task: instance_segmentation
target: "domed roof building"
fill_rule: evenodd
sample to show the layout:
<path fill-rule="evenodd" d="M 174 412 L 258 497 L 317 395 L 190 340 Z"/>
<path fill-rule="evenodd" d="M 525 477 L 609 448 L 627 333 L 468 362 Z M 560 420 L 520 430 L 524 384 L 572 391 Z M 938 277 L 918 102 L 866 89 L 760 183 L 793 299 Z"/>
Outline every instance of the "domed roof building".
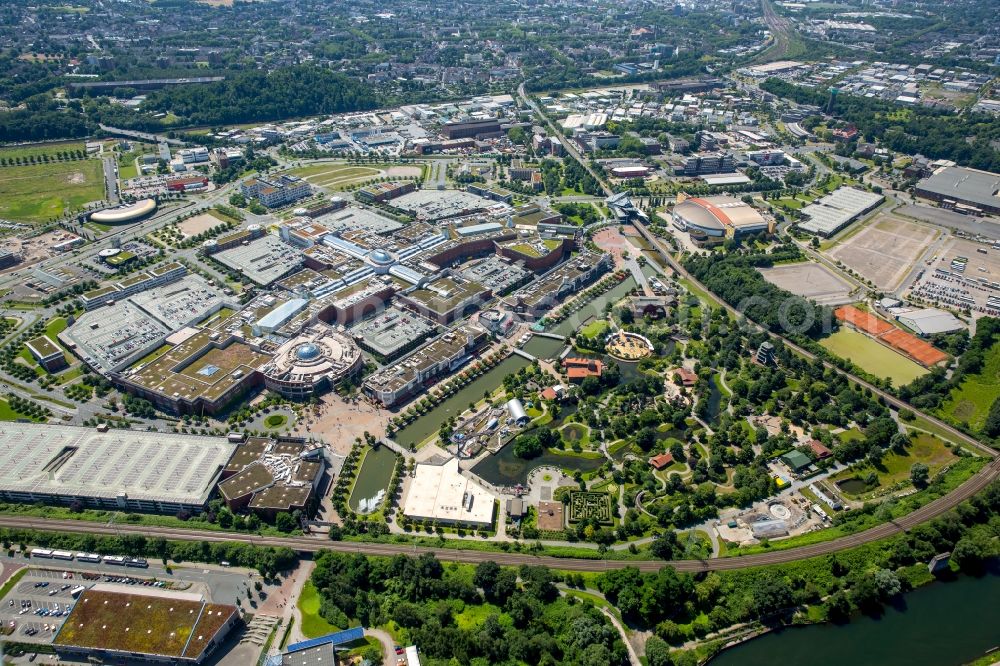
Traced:
<path fill-rule="evenodd" d="M 265 386 L 289 398 L 303 399 L 334 387 L 348 377 L 356 373 L 364 365 L 360 350 L 350 336 L 333 327 L 317 322 L 304 329 L 301 334 L 287 341 L 276 350 L 271 360 L 262 369 Z"/>

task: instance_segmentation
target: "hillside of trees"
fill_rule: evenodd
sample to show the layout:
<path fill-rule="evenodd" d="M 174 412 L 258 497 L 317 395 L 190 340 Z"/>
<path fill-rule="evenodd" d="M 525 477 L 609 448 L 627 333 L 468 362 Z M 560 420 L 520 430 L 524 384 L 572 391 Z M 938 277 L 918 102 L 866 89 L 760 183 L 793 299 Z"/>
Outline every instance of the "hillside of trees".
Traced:
<path fill-rule="evenodd" d="M 921 154 L 931 158 L 952 160 L 961 165 L 994 172 L 1000 172 L 1000 152 L 991 145 L 1000 140 L 1000 125 L 995 118 L 985 115 L 968 115 L 958 118 L 952 113 L 919 107 L 907 108 L 885 101 L 848 95 L 837 96 L 832 115 L 854 124 L 867 140 L 878 140 L 889 149 L 908 154 Z M 773 94 L 799 103 L 825 106 L 830 94 L 824 89 L 810 89 L 777 79 L 768 79 L 760 87 Z"/>
<path fill-rule="evenodd" d="M 380 101 L 370 87 L 340 74 L 309 65 L 299 65 L 278 69 L 270 72 L 254 71 L 236 73 L 217 83 L 169 88 L 151 94 L 143 109 L 152 112 L 172 113 L 180 117 L 182 123 L 192 125 L 215 125 L 251 122 L 264 122 L 273 120 L 321 114 L 330 114 L 375 108 Z"/>

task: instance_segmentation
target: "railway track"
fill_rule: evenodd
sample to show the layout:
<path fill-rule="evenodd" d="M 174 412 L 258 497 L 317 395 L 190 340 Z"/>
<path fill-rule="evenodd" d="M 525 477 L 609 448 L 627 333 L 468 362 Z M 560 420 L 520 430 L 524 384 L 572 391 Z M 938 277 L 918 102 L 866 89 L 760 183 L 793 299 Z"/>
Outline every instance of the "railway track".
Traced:
<path fill-rule="evenodd" d="M 288 547 L 301 554 L 311 554 L 321 550 L 381 556 L 434 554 L 440 560 L 475 564 L 485 561 L 493 561 L 503 565 L 543 565 L 556 569 L 591 572 L 632 567 L 648 572 L 654 572 L 667 565 L 684 572 L 728 570 L 778 564 L 834 553 L 886 538 L 907 530 L 941 515 L 982 490 L 1000 477 L 1000 460 L 994 459 L 974 476 L 950 493 L 901 518 L 855 534 L 820 543 L 766 553 L 717 559 L 665 561 L 659 560 L 614 560 L 567 558 L 531 554 L 439 548 L 406 544 L 329 541 L 314 537 L 271 537 L 238 533 L 191 529 L 120 525 L 110 526 L 102 523 L 9 516 L 0 516 L 0 527 L 111 536 L 126 534 L 171 540 L 217 542 L 240 542 L 259 546 Z"/>

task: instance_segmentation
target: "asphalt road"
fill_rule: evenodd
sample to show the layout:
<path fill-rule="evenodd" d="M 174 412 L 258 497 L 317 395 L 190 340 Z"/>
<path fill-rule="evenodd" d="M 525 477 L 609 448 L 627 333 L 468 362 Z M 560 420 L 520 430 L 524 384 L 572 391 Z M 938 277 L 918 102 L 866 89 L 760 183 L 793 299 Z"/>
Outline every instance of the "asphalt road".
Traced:
<path fill-rule="evenodd" d="M 654 572 L 667 565 L 684 572 L 729 570 L 785 563 L 842 551 L 898 534 L 941 515 L 979 492 L 1000 477 L 1000 460 L 995 459 L 954 491 L 901 518 L 852 535 L 821 543 L 752 555 L 704 560 L 683 560 L 667 562 L 660 560 L 595 560 L 488 551 L 460 550 L 419 546 L 412 544 L 394 544 L 351 542 L 335 542 L 313 537 L 273 537 L 201 530 L 119 525 L 110 527 L 105 524 L 80 521 L 0 516 L 0 526 L 4 527 L 88 534 L 109 534 L 133 533 L 150 538 L 162 537 L 171 540 L 218 542 L 242 542 L 262 546 L 288 547 L 304 555 L 322 550 L 365 554 L 371 556 L 417 555 L 431 553 L 441 560 L 468 563 L 494 561 L 502 565 L 517 566 L 524 564 L 543 565 L 556 569 L 591 572 L 632 567 L 648 572 Z"/>

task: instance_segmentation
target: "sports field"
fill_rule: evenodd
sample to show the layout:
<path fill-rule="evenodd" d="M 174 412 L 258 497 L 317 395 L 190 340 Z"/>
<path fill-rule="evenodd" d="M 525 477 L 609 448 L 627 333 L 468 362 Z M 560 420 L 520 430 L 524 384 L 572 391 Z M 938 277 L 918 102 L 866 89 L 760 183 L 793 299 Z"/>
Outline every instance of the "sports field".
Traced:
<path fill-rule="evenodd" d="M 399 178 L 420 176 L 423 168 L 419 165 L 409 166 L 365 166 L 341 164 L 314 164 L 293 169 L 287 173 L 303 178 L 313 185 L 322 187 L 332 190 L 342 190 L 353 185 L 381 177 L 395 177 Z"/>
<path fill-rule="evenodd" d="M 1000 395 L 1000 345 L 994 345 L 985 356 L 984 364 L 981 373 L 966 376 L 958 387 L 952 390 L 950 397 L 941 407 L 941 412 L 956 421 L 965 422 L 977 431 L 982 428 L 991 405 Z"/>
<path fill-rule="evenodd" d="M 60 217 L 67 211 L 90 202 L 102 200 L 105 193 L 101 160 L 95 159 L 9 167 L 0 167 L 0 218 L 23 222 L 45 222 Z"/>
<path fill-rule="evenodd" d="M 927 373 L 925 368 L 869 337 L 857 331 L 844 327 L 820 341 L 821 345 L 835 355 L 851 361 L 867 372 L 877 377 L 891 379 L 893 386 L 902 386 Z"/>

